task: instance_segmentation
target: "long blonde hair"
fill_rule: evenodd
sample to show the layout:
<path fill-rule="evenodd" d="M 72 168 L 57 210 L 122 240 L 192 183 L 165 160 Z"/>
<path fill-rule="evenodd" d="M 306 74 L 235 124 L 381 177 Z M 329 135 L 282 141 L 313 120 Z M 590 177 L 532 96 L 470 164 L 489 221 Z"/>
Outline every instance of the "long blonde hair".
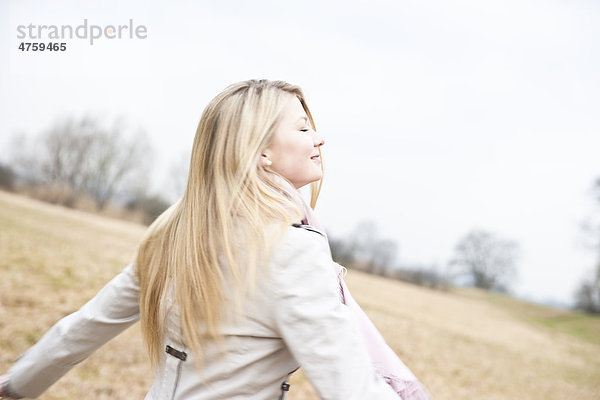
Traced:
<path fill-rule="evenodd" d="M 300 218 L 300 210 L 293 201 L 293 195 L 277 184 L 276 176 L 261 165 L 260 156 L 272 139 L 276 127 L 290 94 L 298 97 L 314 129 L 315 124 L 300 88 L 282 81 L 248 80 L 231 85 L 213 99 L 203 111 L 194 140 L 187 187 L 181 199 L 161 215 L 148 229 L 137 251 L 135 262 L 141 288 L 140 301 L 141 327 L 145 344 L 153 366 L 160 364 L 169 303 L 173 301 L 176 307 L 184 340 L 193 353 L 200 359 L 203 341 L 199 329 L 202 325 L 211 339 L 220 339 L 219 327 L 226 298 L 223 284 L 225 276 L 233 279 L 233 296 L 238 300 L 255 281 L 259 265 L 267 258 L 277 236 L 266 230 L 266 226 L 276 226 L 281 231 Z M 315 205 L 321 185 L 321 181 L 312 183 L 311 208 Z"/>

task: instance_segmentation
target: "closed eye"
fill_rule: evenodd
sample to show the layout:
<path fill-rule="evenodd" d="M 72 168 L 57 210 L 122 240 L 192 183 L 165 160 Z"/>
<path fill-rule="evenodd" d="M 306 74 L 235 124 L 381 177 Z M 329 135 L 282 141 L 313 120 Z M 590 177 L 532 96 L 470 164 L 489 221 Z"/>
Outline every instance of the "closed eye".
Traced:
<path fill-rule="evenodd" d="M 302 128 L 304 129 L 301 129 L 299 130 L 303 132 L 307 132 L 311 129 L 307 128 Z"/>

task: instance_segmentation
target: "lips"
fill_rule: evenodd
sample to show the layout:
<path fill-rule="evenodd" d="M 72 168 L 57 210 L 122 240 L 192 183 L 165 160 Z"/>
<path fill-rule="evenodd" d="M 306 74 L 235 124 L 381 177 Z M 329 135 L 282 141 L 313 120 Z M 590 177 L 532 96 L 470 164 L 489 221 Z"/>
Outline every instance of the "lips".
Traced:
<path fill-rule="evenodd" d="M 319 159 L 320 155 L 318 154 L 310 157 L 312 158 L 310 159 L 314 160 Z"/>

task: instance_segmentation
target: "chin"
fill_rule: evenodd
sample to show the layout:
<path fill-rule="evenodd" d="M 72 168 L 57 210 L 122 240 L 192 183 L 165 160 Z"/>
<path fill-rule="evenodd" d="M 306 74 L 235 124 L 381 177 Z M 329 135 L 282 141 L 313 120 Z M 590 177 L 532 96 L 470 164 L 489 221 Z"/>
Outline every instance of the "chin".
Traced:
<path fill-rule="evenodd" d="M 318 182 L 322 177 L 322 173 L 319 169 L 319 172 L 312 175 L 310 175 L 304 179 L 300 181 L 295 181 L 290 180 L 294 187 L 297 189 L 301 188 L 314 182 Z"/>
<path fill-rule="evenodd" d="M 294 183 L 293 186 L 297 189 L 299 189 L 308 185 L 314 182 L 316 182 L 320 180 L 322 178 L 319 178 L 321 177 L 306 181 L 305 181 L 302 183 Z"/>
<path fill-rule="evenodd" d="M 318 182 L 322 177 L 322 175 L 318 175 L 320 176 L 316 177 L 305 184 L 306 185 L 316 182 Z"/>

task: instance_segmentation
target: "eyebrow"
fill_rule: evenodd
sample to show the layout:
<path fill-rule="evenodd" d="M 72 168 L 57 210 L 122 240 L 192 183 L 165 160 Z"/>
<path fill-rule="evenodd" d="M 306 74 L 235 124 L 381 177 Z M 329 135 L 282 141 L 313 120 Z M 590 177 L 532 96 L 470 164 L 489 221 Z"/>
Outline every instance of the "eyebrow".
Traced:
<path fill-rule="evenodd" d="M 303 116 L 299 118 L 298 121 L 299 121 L 303 119 L 306 121 L 304 122 L 308 122 L 308 118 L 305 116 Z"/>

